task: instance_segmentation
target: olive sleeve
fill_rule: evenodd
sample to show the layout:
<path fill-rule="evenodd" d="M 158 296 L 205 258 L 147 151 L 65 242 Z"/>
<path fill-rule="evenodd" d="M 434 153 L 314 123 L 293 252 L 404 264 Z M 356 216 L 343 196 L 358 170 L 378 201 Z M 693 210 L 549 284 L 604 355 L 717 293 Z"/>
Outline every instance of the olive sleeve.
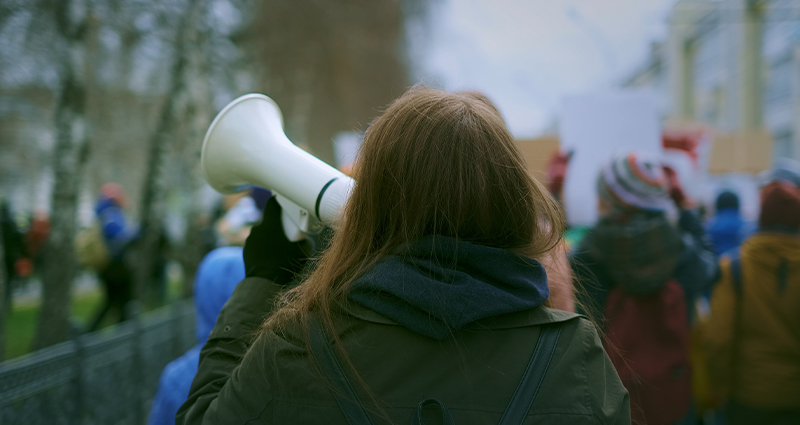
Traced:
<path fill-rule="evenodd" d="M 219 418 L 224 418 L 224 423 L 236 424 L 245 422 L 260 415 L 270 402 L 268 387 L 263 385 L 244 391 L 241 383 L 239 366 L 251 346 L 258 328 L 272 309 L 276 295 L 285 288 L 262 278 L 250 277 L 240 282 L 223 308 L 205 345 L 201 351 L 198 371 L 192 383 L 188 398 L 178 411 L 175 424 L 194 424 L 221 423 Z M 221 394 L 224 394 L 225 403 L 217 403 Z"/>
<path fill-rule="evenodd" d="M 582 318 L 581 324 L 584 335 L 586 366 L 589 389 L 589 398 L 591 403 L 593 415 L 596 423 L 606 425 L 631 425 L 631 415 L 629 395 L 622 383 L 616 370 L 604 348 L 594 324 Z"/>

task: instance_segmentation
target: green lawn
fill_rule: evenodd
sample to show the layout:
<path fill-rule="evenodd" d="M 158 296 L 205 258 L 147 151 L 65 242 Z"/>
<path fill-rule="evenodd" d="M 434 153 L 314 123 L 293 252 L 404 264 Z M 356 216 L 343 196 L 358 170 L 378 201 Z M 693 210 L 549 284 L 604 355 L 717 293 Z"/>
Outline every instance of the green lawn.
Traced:
<path fill-rule="evenodd" d="M 39 309 L 39 303 L 19 306 L 15 306 L 7 317 L 6 328 L 6 359 L 17 357 L 29 352 L 34 337 Z M 90 292 L 74 296 L 72 304 L 72 317 L 82 325 L 86 325 L 91 318 L 98 306 L 102 301 L 102 294 L 98 292 Z"/>
<path fill-rule="evenodd" d="M 6 318 L 6 360 L 26 354 L 30 350 L 36 329 L 36 323 L 40 306 L 37 302 L 20 305 L 15 305 Z M 78 324 L 84 328 L 88 327 L 97 309 L 103 300 L 103 293 L 99 289 L 95 291 L 73 294 L 72 305 L 72 317 Z M 166 298 L 167 302 L 180 298 L 182 281 L 182 276 L 172 276 L 167 282 Z M 112 314 L 106 315 L 101 324 L 100 328 L 112 325 L 117 318 Z M 161 304 L 149 299 L 144 306 L 143 310 L 148 311 L 158 308 Z"/>

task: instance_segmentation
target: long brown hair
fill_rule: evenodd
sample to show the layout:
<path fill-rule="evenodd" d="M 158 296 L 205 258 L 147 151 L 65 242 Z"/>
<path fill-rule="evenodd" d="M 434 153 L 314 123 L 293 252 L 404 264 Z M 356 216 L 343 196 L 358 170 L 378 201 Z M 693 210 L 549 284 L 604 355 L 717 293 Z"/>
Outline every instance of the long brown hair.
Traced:
<path fill-rule="evenodd" d="M 559 244 L 565 223 L 562 210 L 546 189 L 530 175 L 513 139 L 496 107 L 482 94 L 472 92 L 450 93 L 416 85 L 393 103 L 368 127 L 355 164 L 355 186 L 345 209 L 343 218 L 328 247 L 318 260 L 314 269 L 301 284 L 283 295 L 262 329 L 276 329 L 287 323 L 298 319 L 305 323 L 313 310 L 319 316 L 325 328 L 334 336 L 331 308 L 335 303 L 346 303 L 349 284 L 386 255 L 398 247 L 428 235 L 441 235 L 504 249 L 539 259 Z"/>

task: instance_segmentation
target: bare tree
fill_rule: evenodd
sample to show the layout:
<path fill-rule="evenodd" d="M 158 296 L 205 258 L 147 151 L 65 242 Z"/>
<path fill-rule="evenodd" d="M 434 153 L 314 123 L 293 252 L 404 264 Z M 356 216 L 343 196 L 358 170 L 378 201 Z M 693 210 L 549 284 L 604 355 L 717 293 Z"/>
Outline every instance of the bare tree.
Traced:
<path fill-rule="evenodd" d="M 5 338 L 6 316 L 7 312 L 5 311 L 6 307 L 5 296 L 8 289 L 6 271 L 4 266 L 0 268 L 0 363 L 5 359 Z M 4 243 L 2 226 L 0 226 L 0 261 L 4 260 Z"/>
<path fill-rule="evenodd" d="M 188 205 L 185 212 L 186 230 L 182 241 L 175 241 L 181 247 L 173 251 L 175 259 L 181 264 L 183 272 L 183 283 L 180 296 L 187 298 L 192 296 L 195 271 L 204 255 L 203 226 L 208 225 L 208 216 L 203 212 L 199 196 L 203 182 L 198 160 L 204 134 L 213 115 L 210 85 L 209 62 L 215 60 L 224 63 L 226 59 L 216 56 L 212 40 L 215 36 L 215 29 L 208 21 L 207 13 L 200 13 L 194 25 L 193 39 L 186 51 L 188 67 L 185 74 L 186 86 L 186 103 L 174 139 L 174 168 L 179 171 L 179 187 L 188 194 Z"/>
<path fill-rule="evenodd" d="M 52 5 L 58 33 L 66 42 L 67 49 L 62 59 L 59 92 L 55 115 L 56 142 L 53 156 L 54 184 L 52 197 L 51 234 L 43 252 L 45 265 L 42 276 L 43 296 L 34 344 L 34 350 L 66 340 L 69 336 L 69 326 L 71 287 L 76 271 L 75 255 L 73 246 L 81 171 L 88 155 L 88 124 L 85 116 L 86 106 L 85 71 L 85 39 L 90 11 L 88 2 L 84 0 L 55 0 Z"/>
<path fill-rule="evenodd" d="M 147 283 L 152 277 L 157 258 L 159 238 L 163 236 L 164 227 L 166 188 L 163 181 L 165 154 L 173 140 L 175 128 L 181 116 L 181 108 L 185 107 L 187 99 L 187 65 L 189 60 L 191 44 L 195 41 L 195 24 L 206 0 L 188 0 L 185 11 L 178 27 L 174 53 L 174 61 L 169 74 L 169 86 L 156 128 L 150 140 L 142 202 L 140 206 L 141 228 L 141 238 L 138 242 L 136 251 L 137 263 L 134 293 L 135 298 L 142 299 Z"/>

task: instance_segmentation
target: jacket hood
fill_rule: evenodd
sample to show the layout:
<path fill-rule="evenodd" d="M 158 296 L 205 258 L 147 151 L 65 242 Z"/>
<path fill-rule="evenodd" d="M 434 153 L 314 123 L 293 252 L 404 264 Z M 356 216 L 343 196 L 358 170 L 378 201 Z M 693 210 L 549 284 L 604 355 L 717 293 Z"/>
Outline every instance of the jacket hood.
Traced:
<path fill-rule="evenodd" d="M 205 256 L 198 267 L 195 278 L 194 291 L 194 299 L 196 310 L 196 335 L 200 343 L 205 342 L 214 326 L 221 309 L 230 297 L 237 284 L 245 278 L 245 270 L 243 258 L 243 251 L 241 247 L 222 247 L 213 250 Z"/>
<path fill-rule="evenodd" d="M 352 283 L 349 298 L 357 304 L 377 312 L 418 333 L 439 340 L 447 339 L 454 329 L 460 329 L 480 319 L 532 309 L 543 304 L 549 295 L 546 272 L 538 261 L 515 254 L 507 250 L 466 242 L 443 236 L 430 236 L 406 246 L 386 257 Z"/>
<path fill-rule="evenodd" d="M 681 251 L 681 234 L 667 219 L 664 213 L 641 213 L 623 217 L 603 217 L 582 242 L 581 250 L 587 251 L 592 260 L 602 264 L 615 286 L 621 287 L 624 291 L 633 295 L 648 295 L 657 291 L 674 274 Z"/>

